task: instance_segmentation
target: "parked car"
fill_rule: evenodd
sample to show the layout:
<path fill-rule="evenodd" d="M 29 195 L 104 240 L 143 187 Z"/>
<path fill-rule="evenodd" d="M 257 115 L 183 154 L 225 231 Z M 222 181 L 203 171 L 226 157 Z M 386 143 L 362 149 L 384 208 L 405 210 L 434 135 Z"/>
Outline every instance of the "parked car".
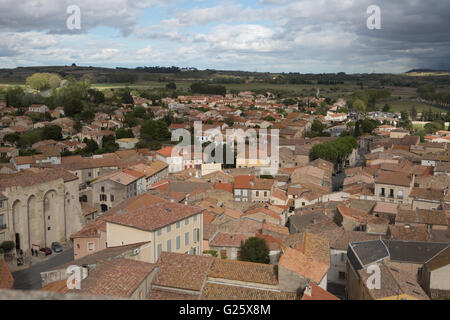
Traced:
<path fill-rule="evenodd" d="M 59 253 L 63 251 L 61 244 L 58 242 L 53 242 L 51 246 L 51 248 L 55 253 Z"/>
<path fill-rule="evenodd" d="M 45 253 L 45 256 L 51 255 L 52 254 L 52 250 L 49 248 L 41 248 L 40 251 Z"/>

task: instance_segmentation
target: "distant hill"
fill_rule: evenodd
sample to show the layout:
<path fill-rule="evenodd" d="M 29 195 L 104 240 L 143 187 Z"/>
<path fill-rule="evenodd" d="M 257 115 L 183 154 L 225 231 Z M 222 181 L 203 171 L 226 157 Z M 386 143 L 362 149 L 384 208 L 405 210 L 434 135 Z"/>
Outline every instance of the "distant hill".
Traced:
<path fill-rule="evenodd" d="M 450 70 L 443 70 L 425 69 L 413 69 L 405 73 L 445 73 L 450 72 Z"/>

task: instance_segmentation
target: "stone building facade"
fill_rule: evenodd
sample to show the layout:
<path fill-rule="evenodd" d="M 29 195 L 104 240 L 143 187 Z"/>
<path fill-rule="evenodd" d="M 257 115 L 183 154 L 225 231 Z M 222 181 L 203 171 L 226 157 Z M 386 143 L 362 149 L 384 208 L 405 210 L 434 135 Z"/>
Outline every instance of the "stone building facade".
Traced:
<path fill-rule="evenodd" d="M 49 247 L 52 242 L 64 242 L 70 240 L 70 235 L 81 228 L 83 223 L 81 207 L 79 201 L 79 187 L 77 177 L 64 170 L 58 169 L 52 169 L 39 172 L 10 177 L 0 180 L 1 191 L 7 200 L 3 203 L 6 208 L 3 219 L 7 230 L 4 236 L 5 240 L 14 241 L 17 249 L 25 251 L 32 248 Z"/>

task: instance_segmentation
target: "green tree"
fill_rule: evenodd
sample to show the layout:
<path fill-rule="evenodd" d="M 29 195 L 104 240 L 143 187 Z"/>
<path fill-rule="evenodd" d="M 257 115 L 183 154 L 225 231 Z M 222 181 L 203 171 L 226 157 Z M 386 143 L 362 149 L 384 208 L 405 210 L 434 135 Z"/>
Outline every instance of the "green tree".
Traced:
<path fill-rule="evenodd" d="M 166 89 L 175 90 L 177 89 L 177 87 L 175 83 L 173 82 L 171 82 L 166 85 Z"/>
<path fill-rule="evenodd" d="M 366 104 L 360 99 L 356 99 L 353 103 L 353 110 L 354 110 L 360 113 L 365 113 L 366 109 Z"/>
<path fill-rule="evenodd" d="M 45 126 L 43 130 L 43 139 L 46 140 L 51 140 L 49 139 L 57 140 L 61 140 L 62 138 L 62 131 L 61 127 L 54 125 L 50 125 L 52 126 Z"/>
<path fill-rule="evenodd" d="M 382 111 L 385 112 L 389 112 L 391 108 L 389 104 L 385 104 L 383 107 Z"/>
<path fill-rule="evenodd" d="M 414 122 L 416 120 L 417 116 L 417 110 L 415 106 L 412 106 L 410 113 L 411 118 Z"/>
<path fill-rule="evenodd" d="M 162 141 L 166 140 L 170 138 L 170 134 L 167 123 L 163 121 L 159 120 L 154 120 L 150 119 L 145 122 L 141 127 L 140 134 L 142 139 L 150 143 L 157 141 Z"/>
<path fill-rule="evenodd" d="M 106 102 L 105 101 L 105 97 L 104 93 L 99 90 L 95 89 L 89 89 L 88 92 L 89 97 L 91 102 L 98 104 Z"/>
<path fill-rule="evenodd" d="M 58 74 L 50 74 L 48 81 L 50 89 L 55 89 L 60 87 L 62 79 Z"/>
<path fill-rule="evenodd" d="M 81 113 L 83 108 L 82 100 L 88 100 L 88 94 L 87 90 L 89 85 L 83 82 L 79 82 L 71 80 L 67 85 L 59 90 L 58 95 L 58 99 L 61 105 L 63 106 L 66 116 L 73 117 L 76 115 Z"/>
<path fill-rule="evenodd" d="M 15 247 L 15 243 L 12 241 L 3 241 L 0 246 L 0 248 L 4 251 L 2 252 L 8 253 L 14 249 Z"/>
<path fill-rule="evenodd" d="M 86 146 L 82 151 L 83 155 L 88 156 L 90 156 L 96 152 L 99 148 L 98 144 L 94 140 L 85 138 L 83 142 L 87 145 Z"/>
<path fill-rule="evenodd" d="M 120 93 L 120 99 L 123 104 L 134 104 L 134 100 L 131 94 L 131 92 L 129 88 L 124 88 L 126 89 L 122 89 Z"/>
<path fill-rule="evenodd" d="M 261 263 L 268 264 L 270 261 L 269 254 L 269 250 L 268 246 L 266 242 L 263 238 L 251 237 L 244 242 L 246 243 L 241 243 L 239 254 L 239 260 L 257 263 Z"/>
<path fill-rule="evenodd" d="M 362 132 L 361 128 L 360 127 L 360 121 L 357 121 L 355 125 L 354 131 L 353 134 L 354 137 L 358 137 L 361 136 Z"/>
<path fill-rule="evenodd" d="M 424 129 L 424 131 L 428 134 L 432 134 L 440 130 L 444 130 L 445 127 L 443 123 L 444 122 L 434 121 L 433 122 L 425 124 Z"/>
<path fill-rule="evenodd" d="M 102 147 L 101 149 L 96 151 L 95 153 L 98 154 L 108 153 L 112 153 L 118 150 L 119 148 L 118 144 L 115 142 L 115 138 L 113 135 L 109 135 L 102 138 Z"/>
<path fill-rule="evenodd" d="M 49 89 L 55 89 L 59 87 L 62 80 L 62 79 L 58 74 L 44 73 L 36 73 L 26 79 L 26 84 L 33 89 L 40 91 L 42 90 Z"/>
<path fill-rule="evenodd" d="M 134 138 L 134 137 L 133 133 L 131 129 L 127 129 L 121 128 L 117 130 L 116 131 L 116 137 L 117 139 L 130 138 Z"/>
<path fill-rule="evenodd" d="M 321 144 L 317 144 L 312 147 L 310 151 L 310 159 L 313 160 L 320 158 L 336 163 L 340 163 L 348 157 L 353 151 L 353 150 L 358 148 L 358 143 L 354 136 L 344 136 L 332 141 L 328 141 Z"/>
<path fill-rule="evenodd" d="M 18 86 L 13 86 L 15 87 L 10 87 L 7 89 L 6 96 L 6 103 L 7 107 L 18 107 L 22 106 L 22 101 L 25 94 L 22 88 Z"/>
<path fill-rule="evenodd" d="M 4 136 L 4 140 L 12 144 L 14 144 L 18 142 L 20 138 L 20 135 L 17 133 L 9 133 L 11 134 L 7 134 Z"/>

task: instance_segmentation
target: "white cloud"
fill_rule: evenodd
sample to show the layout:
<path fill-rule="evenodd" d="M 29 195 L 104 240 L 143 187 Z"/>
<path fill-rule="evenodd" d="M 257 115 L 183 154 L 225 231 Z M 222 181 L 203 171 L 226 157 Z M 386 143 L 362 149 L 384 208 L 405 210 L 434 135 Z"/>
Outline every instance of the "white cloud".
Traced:
<path fill-rule="evenodd" d="M 75 33 L 67 29 L 66 20 L 71 15 L 66 13 L 67 8 L 72 5 L 76 5 L 80 7 L 81 11 L 81 30 L 85 32 L 97 26 L 107 26 L 119 29 L 124 34 L 128 34 L 136 23 L 137 16 L 146 8 L 160 4 L 165 4 L 173 0 L 98 0 L 94 1 L 88 0 L 23 0 L 19 1 L 11 0 L 2 0 L 0 3 L 0 31 L 48 31 L 54 33 Z"/>
<path fill-rule="evenodd" d="M 424 62 L 427 67 L 449 64 L 450 40 L 449 2 L 434 0 L 427 2 L 414 0 L 378 1 L 382 16 L 382 30 L 373 31 L 366 28 L 366 8 L 374 2 L 370 0 L 259 0 L 258 5 L 246 5 L 236 0 L 227 0 L 216 5 L 208 7 L 209 1 L 197 1 L 192 5 L 183 0 L 183 7 L 166 5 L 177 0 L 76 0 L 24 0 L 20 2 L 8 0 L 0 1 L 0 64 L 7 66 L 24 63 L 43 64 L 58 61 L 111 65 L 172 65 L 253 70 L 322 72 L 331 71 L 372 71 L 377 68 L 377 72 L 406 69 Z M 74 2 L 82 8 L 82 33 L 66 35 L 66 7 Z M 162 22 L 149 26 L 138 23 L 140 15 L 156 5 L 167 6 L 167 10 L 162 10 Z M 121 31 L 122 37 L 95 38 L 89 31 L 97 26 L 107 26 Z"/>

